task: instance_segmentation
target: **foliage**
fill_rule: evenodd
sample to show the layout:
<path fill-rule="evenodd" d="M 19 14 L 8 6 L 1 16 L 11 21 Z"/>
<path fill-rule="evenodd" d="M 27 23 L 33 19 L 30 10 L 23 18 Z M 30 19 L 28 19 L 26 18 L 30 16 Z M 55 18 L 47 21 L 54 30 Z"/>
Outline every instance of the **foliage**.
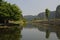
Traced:
<path fill-rule="evenodd" d="M 46 18 L 48 18 L 50 12 L 47 8 L 46 10 L 45 8 Z"/>
<path fill-rule="evenodd" d="M 10 7 L 12 13 L 10 13 L 10 19 L 14 20 L 18 20 L 22 18 L 22 13 L 21 15 L 22 12 L 15 4 Z"/>
<path fill-rule="evenodd" d="M 22 14 L 20 13 L 22 13 L 21 9 L 17 8 L 19 7 L 14 4 L 11 4 L 4 1 L 0 0 L 0 20 L 20 20 L 22 18 Z"/>

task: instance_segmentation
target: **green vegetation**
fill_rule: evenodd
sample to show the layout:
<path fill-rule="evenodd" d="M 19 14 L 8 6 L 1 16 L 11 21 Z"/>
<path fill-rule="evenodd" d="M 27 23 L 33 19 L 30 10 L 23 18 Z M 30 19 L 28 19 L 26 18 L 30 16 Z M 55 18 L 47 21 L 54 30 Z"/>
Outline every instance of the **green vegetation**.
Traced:
<path fill-rule="evenodd" d="M 0 28 L 0 40 L 21 40 L 22 37 L 21 32 L 22 29 L 17 27 L 12 27 L 14 28 Z M 10 27 L 11 27 L 11 26 L 10 25 Z"/>
<path fill-rule="evenodd" d="M 47 19 L 49 17 L 50 11 L 47 9 L 45 9 L 46 17 Z"/>
<path fill-rule="evenodd" d="M 23 18 L 21 9 L 19 9 L 17 5 L 8 3 L 2 0 L 0 0 L 0 18 L 1 22 L 6 23 L 7 23 L 12 20 L 12 21 L 16 21 L 24 19 Z"/>

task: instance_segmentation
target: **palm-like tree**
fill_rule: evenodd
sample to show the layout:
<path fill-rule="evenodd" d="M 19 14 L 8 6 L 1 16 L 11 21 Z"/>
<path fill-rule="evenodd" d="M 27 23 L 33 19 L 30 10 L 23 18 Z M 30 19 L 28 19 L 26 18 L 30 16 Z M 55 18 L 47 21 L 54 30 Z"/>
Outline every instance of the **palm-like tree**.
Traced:
<path fill-rule="evenodd" d="M 50 22 L 50 17 L 49 19 L 50 11 L 47 9 L 45 9 L 46 19 L 48 19 L 49 24 Z"/>

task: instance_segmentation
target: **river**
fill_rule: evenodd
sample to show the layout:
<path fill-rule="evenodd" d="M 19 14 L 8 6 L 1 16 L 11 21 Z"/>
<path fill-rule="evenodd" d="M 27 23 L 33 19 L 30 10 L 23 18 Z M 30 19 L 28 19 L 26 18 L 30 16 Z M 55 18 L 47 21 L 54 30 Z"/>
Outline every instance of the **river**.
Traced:
<path fill-rule="evenodd" d="M 60 27 L 56 26 L 58 27 L 55 27 L 51 25 L 46 25 L 48 26 L 44 25 L 46 26 L 42 25 L 39 25 L 35 24 L 37 25 L 27 24 L 27 26 L 25 26 L 21 32 L 22 35 L 22 39 L 20 40 L 59 40 L 60 38 L 60 28 L 59 30 Z"/>
<path fill-rule="evenodd" d="M 0 40 L 60 40 L 60 27 L 58 26 L 48 25 L 36 24 L 38 23 L 34 24 L 29 24 L 31 23 L 27 24 L 26 26 L 19 28 L 21 26 L 15 26 L 17 27 L 10 26 L 11 28 L 0 28 Z M 12 27 L 13 27 L 14 28 L 12 28 Z"/>

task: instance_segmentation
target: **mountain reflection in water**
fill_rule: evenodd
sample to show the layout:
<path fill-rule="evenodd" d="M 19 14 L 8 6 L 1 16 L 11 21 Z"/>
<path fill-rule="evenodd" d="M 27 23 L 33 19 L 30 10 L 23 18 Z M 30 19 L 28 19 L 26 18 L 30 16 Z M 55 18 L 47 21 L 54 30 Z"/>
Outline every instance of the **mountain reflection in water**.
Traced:
<path fill-rule="evenodd" d="M 47 25 L 34 24 L 27 24 L 26 28 L 25 25 L 22 30 L 22 28 L 18 28 L 19 26 L 11 28 L 0 28 L 0 40 L 48 40 L 46 39 L 51 40 L 58 40 L 59 39 L 60 40 L 60 27 L 59 26 Z M 51 37 L 50 36 L 53 31 L 53 33 Z M 56 32 L 56 36 L 55 35 Z M 55 37 L 57 36 L 57 38 Z M 11 25 L 11 27 L 12 27 L 12 26 Z"/>
<path fill-rule="evenodd" d="M 56 34 L 59 40 L 60 38 L 60 26 L 49 25 L 45 25 L 33 24 L 33 25 L 37 27 L 39 31 L 47 32 L 46 33 L 46 38 L 49 38 L 51 32 L 57 33 Z"/>

